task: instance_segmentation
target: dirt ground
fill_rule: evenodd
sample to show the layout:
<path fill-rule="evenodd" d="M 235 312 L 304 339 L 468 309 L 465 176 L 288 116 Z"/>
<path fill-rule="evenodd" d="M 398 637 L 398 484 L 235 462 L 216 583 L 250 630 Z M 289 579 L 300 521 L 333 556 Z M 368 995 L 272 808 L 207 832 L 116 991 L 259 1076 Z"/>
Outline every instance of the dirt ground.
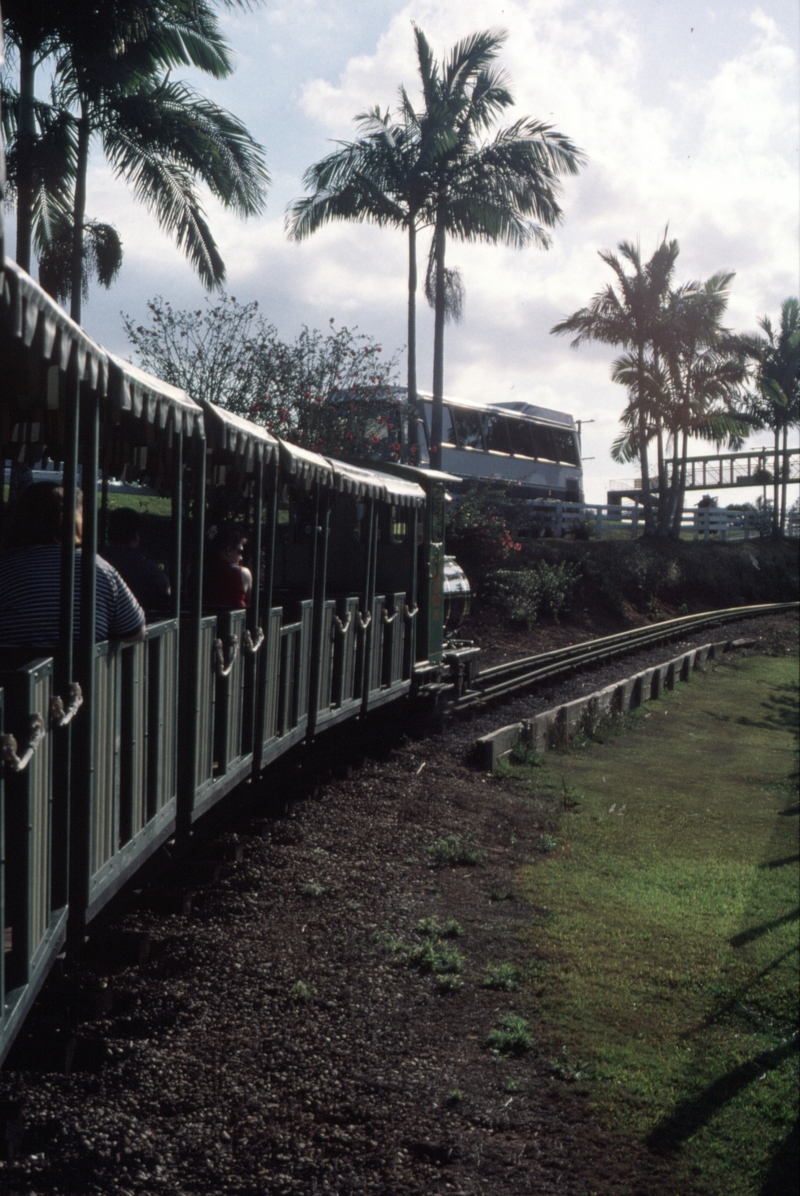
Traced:
<path fill-rule="evenodd" d="M 0 1102 L 20 1119 L 0 1168 L 0 1192 L 12 1196 L 104 1193 L 261 1196 L 429 1196 L 523 1196 L 678 1196 L 670 1160 L 649 1153 L 641 1142 L 608 1136 L 594 1118 L 587 1090 L 552 1067 L 560 1046 L 537 1010 L 537 979 L 520 936 L 542 913 L 514 895 L 514 869 L 536 857 L 542 833 L 557 825 L 559 809 L 520 802 L 512 784 L 477 771 L 470 753 L 477 735 L 635 672 L 650 655 L 641 654 L 449 726 L 434 736 L 403 722 L 396 712 L 335 732 L 336 740 L 271 772 L 234 827 L 197 848 L 190 861 L 141 894 L 94 943 L 85 961 L 59 969 L 48 983 L 21 1043 L 0 1074 Z M 419 943 L 418 922 L 457 920 L 463 935 L 452 942 L 465 959 L 462 988 L 442 992 L 436 976 L 401 964 L 387 943 Z M 759 652 L 797 652 L 797 617 L 751 620 L 717 636 L 755 636 Z M 507 1013 L 529 1020 L 534 1049 L 517 1057 L 497 1057 L 484 1047 L 488 1031 Z M 477 628 L 497 653 L 537 651 L 592 633 L 580 624 L 506 643 L 498 628 Z M 473 840 L 484 861 L 472 866 L 434 866 L 428 847 L 451 833 Z M 487 966 L 514 963 L 528 979 L 512 992 L 482 987 Z M 74 1034 L 78 1042 L 68 1075 L 63 1046 Z M 34 1040 L 52 1044 L 37 1060 Z M 677 647 L 657 650 L 659 660 L 678 653 Z"/>

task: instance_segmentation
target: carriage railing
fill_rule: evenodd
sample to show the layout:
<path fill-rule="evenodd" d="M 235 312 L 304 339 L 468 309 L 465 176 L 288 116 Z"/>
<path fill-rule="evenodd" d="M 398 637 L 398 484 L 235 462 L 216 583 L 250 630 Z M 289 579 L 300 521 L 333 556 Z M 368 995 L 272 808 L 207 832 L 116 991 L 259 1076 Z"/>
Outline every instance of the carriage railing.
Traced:
<path fill-rule="evenodd" d="M 259 734 L 262 766 L 300 740 L 307 732 L 309 709 L 313 611 L 312 600 L 304 600 L 297 603 L 298 618 L 284 624 L 284 607 L 271 607 L 262 650 L 259 681 L 263 696 L 261 706 L 263 713 Z"/>
<path fill-rule="evenodd" d="M 89 818 L 89 907 L 101 900 L 105 887 L 118 884 L 119 876 L 135 863 L 142 852 L 148 853 L 174 827 L 178 761 L 177 706 L 179 633 L 177 620 L 171 618 L 147 627 L 145 640 L 134 644 L 103 640 L 94 647 L 95 720 Z"/>
<path fill-rule="evenodd" d="M 247 668 L 244 651 L 247 611 L 237 609 L 205 614 L 200 620 L 197 649 L 200 664 L 195 704 L 186 714 L 196 716 L 197 730 L 195 745 L 195 783 L 190 814 L 194 819 L 232 787 L 250 768 L 252 759 L 245 722 Z M 186 635 L 185 653 L 192 652 L 193 639 Z M 192 662 L 185 656 L 187 676 Z M 184 701 L 191 704 L 191 695 L 185 694 Z"/>
<path fill-rule="evenodd" d="M 0 923 L 3 929 L 3 950 L 0 956 L 0 1056 L 1 1060 L 66 933 L 66 906 L 54 910 L 52 880 L 53 846 L 53 735 L 61 732 L 52 730 L 53 659 L 39 658 L 20 665 L 18 661 L 0 660 L 0 729 L 4 759 L 0 768 L 0 828 L 2 835 L 0 858 Z"/>

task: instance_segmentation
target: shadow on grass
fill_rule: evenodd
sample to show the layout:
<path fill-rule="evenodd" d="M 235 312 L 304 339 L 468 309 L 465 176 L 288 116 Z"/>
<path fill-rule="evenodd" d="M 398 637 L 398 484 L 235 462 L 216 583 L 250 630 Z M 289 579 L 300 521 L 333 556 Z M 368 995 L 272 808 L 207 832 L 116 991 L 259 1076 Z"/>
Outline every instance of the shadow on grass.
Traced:
<path fill-rule="evenodd" d="M 736 720 L 739 725 L 788 732 L 798 738 L 798 716 L 800 712 L 800 686 L 793 684 L 778 687 L 774 694 L 761 704 L 767 713 L 761 720 L 743 717 Z"/>
<path fill-rule="evenodd" d="M 676 1151 L 686 1139 L 691 1137 L 711 1120 L 720 1109 L 763 1074 L 777 1067 L 786 1059 L 799 1051 L 800 1043 L 796 1034 L 790 1041 L 770 1050 L 765 1051 L 722 1075 L 696 1096 L 681 1101 L 669 1116 L 664 1119 L 656 1126 L 647 1139 L 648 1148 L 658 1154 L 667 1154 Z"/>
<path fill-rule="evenodd" d="M 759 1196 L 785 1196 L 796 1193 L 800 1187 L 800 1118 L 794 1125 L 774 1156 L 762 1187 Z"/>
<path fill-rule="evenodd" d="M 794 854 L 774 860 L 762 862 L 759 866 L 762 869 L 766 869 L 771 870 L 786 866 L 800 861 L 800 854 Z"/>
<path fill-rule="evenodd" d="M 729 942 L 734 947 L 740 947 L 759 938 L 780 926 L 800 919 L 800 906 L 789 913 L 741 932 L 730 938 Z"/>
<path fill-rule="evenodd" d="M 752 989 L 789 958 L 800 950 L 800 945 L 795 945 L 778 956 L 744 985 L 738 988 L 729 999 L 705 1019 L 705 1025 L 712 1025 L 722 1020 L 732 1012 Z"/>

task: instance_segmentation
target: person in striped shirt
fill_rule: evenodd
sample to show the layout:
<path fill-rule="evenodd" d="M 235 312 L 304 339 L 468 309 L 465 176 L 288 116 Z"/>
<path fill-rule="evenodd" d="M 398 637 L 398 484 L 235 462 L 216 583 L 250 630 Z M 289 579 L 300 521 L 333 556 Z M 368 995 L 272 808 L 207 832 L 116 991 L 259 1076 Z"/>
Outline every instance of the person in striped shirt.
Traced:
<path fill-rule="evenodd" d="M 29 645 L 45 649 L 56 648 L 59 638 L 61 574 L 61 540 L 65 511 L 63 486 L 41 481 L 30 486 L 20 494 L 12 512 L 4 551 L 0 555 L 0 644 Z M 117 571 L 99 556 L 96 565 L 96 641 L 112 638 L 134 643 L 145 638 L 145 616 L 143 610 Z M 79 636 L 81 603 L 81 547 L 76 552 L 74 636 Z M 80 545 L 82 532 L 82 494 L 78 491 L 76 515 L 76 543 Z"/>

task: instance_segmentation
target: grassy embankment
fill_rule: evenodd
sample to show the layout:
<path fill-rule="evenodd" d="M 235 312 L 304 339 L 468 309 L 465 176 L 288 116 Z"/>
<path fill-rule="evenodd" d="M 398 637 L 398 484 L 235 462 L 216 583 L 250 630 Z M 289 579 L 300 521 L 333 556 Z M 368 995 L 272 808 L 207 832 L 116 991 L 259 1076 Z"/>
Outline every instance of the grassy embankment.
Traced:
<path fill-rule="evenodd" d="M 792 1123 L 797 1115 L 798 942 L 797 661 L 755 658 L 721 667 L 646 708 L 624 734 L 605 744 L 589 743 L 562 756 L 552 752 L 539 767 L 512 766 L 514 773 L 529 773 L 533 786 L 563 794 L 567 808 L 561 838 L 543 862 L 522 869 L 518 885 L 543 915 L 527 932 L 536 991 L 558 1074 L 583 1084 L 610 1134 L 632 1135 L 676 1159 L 684 1192 L 713 1196 L 754 1196 L 785 1192 Z"/>

